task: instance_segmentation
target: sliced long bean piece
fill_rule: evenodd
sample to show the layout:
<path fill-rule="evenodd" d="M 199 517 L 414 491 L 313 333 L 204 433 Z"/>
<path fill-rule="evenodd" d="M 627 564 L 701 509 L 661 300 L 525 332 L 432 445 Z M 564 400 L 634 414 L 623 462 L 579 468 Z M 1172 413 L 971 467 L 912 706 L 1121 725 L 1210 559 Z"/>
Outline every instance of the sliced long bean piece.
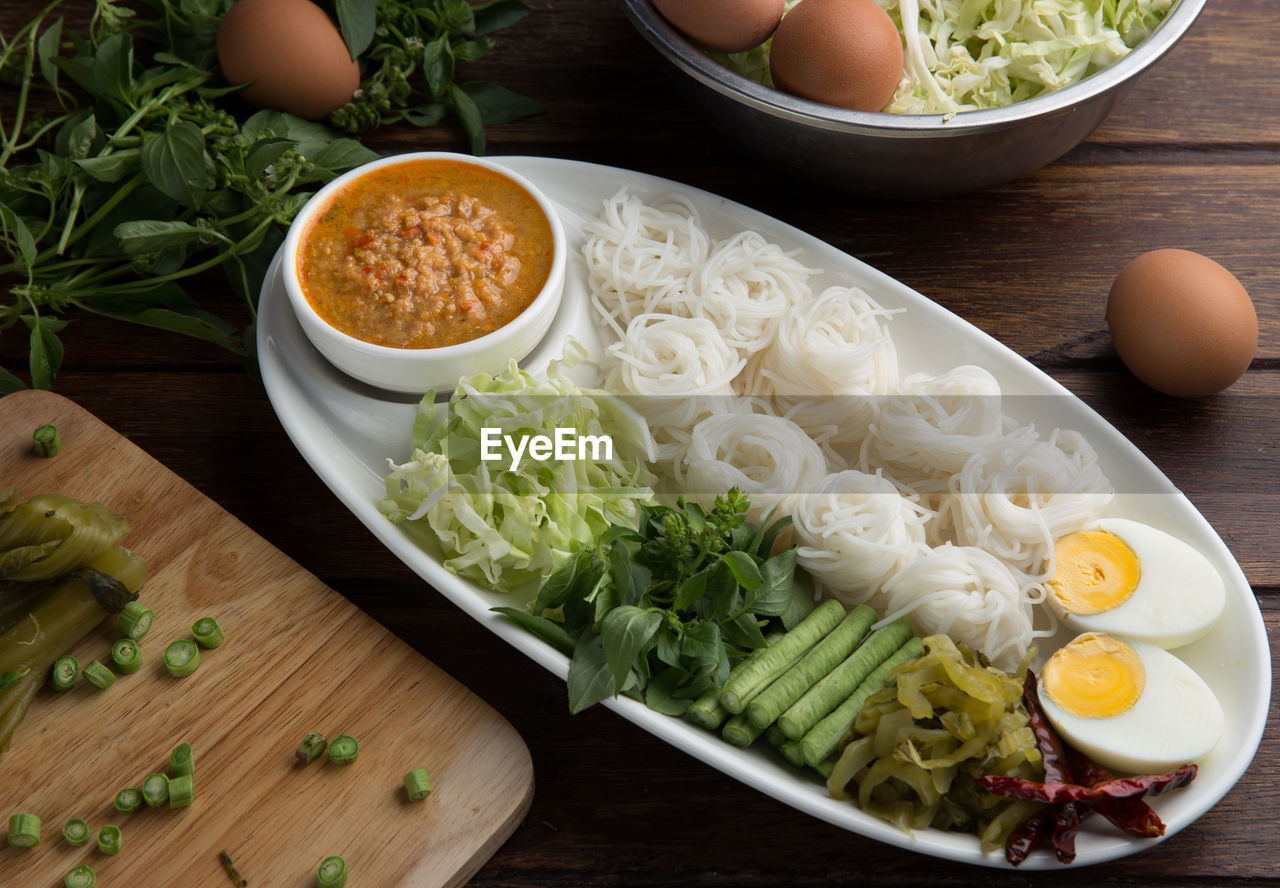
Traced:
<path fill-rule="evenodd" d="M 97 838 L 97 846 L 100 852 L 107 855 L 116 855 L 122 848 L 123 836 L 121 828 L 113 824 L 108 824 L 100 828 Z"/>
<path fill-rule="evenodd" d="M 339 856 L 329 856 L 322 861 L 316 873 L 316 888 L 343 888 L 347 883 L 347 866 L 345 860 Z"/>
<path fill-rule="evenodd" d="M 410 801 L 420 801 L 430 795 L 432 790 L 430 778 L 426 769 L 419 768 L 411 770 L 405 774 L 403 778 L 407 795 Z"/>
<path fill-rule="evenodd" d="M 171 752 L 169 762 L 170 778 L 194 775 L 194 755 L 192 747 L 189 742 L 184 741 L 176 746 Z"/>
<path fill-rule="evenodd" d="M 185 677 L 191 675 L 198 667 L 200 663 L 200 654 L 199 647 L 191 639 L 179 639 L 169 644 L 165 649 L 163 658 L 167 670 L 175 677 Z"/>
<path fill-rule="evenodd" d="M 65 888 L 93 888 L 96 884 L 96 876 L 93 869 L 89 865 L 81 864 L 74 867 L 65 874 L 64 881 Z"/>
<path fill-rule="evenodd" d="M 118 792 L 115 797 L 114 804 L 115 809 L 122 813 L 131 813 L 138 810 L 142 806 L 143 800 L 143 796 L 141 790 L 136 787 L 126 787 Z"/>
<path fill-rule="evenodd" d="M 190 774 L 171 777 L 168 784 L 168 798 L 170 808 L 186 807 L 192 804 L 194 796 L 193 778 Z"/>
<path fill-rule="evenodd" d="M 295 751 L 295 757 L 302 763 L 309 763 L 315 760 L 325 753 L 328 745 L 327 739 L 321 734 L 317 732 L 309 732 L 299 743 Z"/>
<path fill-rule="evenodd" d="M 128 638 L 121 638 L 114 643 L 111 650 L 112 661 L 117 670 L 126 674 L 134 673 L 140 669 L 143 661 L 141 651 L 136 642 Z"/>
<path fill-rule="evenodd" d="M 358 758 L 359 752 L 359 744 L 355 738 L 345 733 L 334 738 L 328 745 L 328 756 L 330 761 L 335 764 L 350 764 Z"/>
<path fill-rule="evenodd" d="M 195 641 L 201 648 L 212 649 L 221 645 L 225 639 L 225 634 L 216 619 L 212 617 L 202 617 L 195 622 L 192 627 L 192 634 Z"/>
<path fill-rule="evenodd" d="M 104 690 L 110 687 L 116 680 L 115 674 L 107 667 L 97 660 L 93 660 L 84 667 L 82 674 L 85 680 L 100 690 Z"/>
<path fill-rule="evenodd" d="M 88 843 L 91 836 L 91 831 L 86 821 L 81 818 L 72 818 L 65 823 L 62 830 L 62 835 L 65 841 L 74 846 L 82 846 Z"/>
<path fill-rule="evenodd" d="M 55 661 L 51 671 L 51 684 L 55 691 L 66 691 L 75 685 L 80 673 L 80 666 L 75 657 L 70 655 L 65 655 L 60 657 Z"/>
<path fill-rule="evenodd" d="M 8 844 L 13 847 L 20 848 L 32 848 L 40 845 L 41 827 L 41 821 L 39 817 L 30 813 L 22 812 L 11 815 L 8 826 Z"/>
<path fill-rule="evenodd" d="M 156 808 L 164 805 L 169 800 L 169 776 L 158 772 L 147 775 L 141 786 L 142 799 L 148 807 Z"/>
<path fill-rule="evenodd" d="M 117 629 L 123 637 L 136 641 L 142 639 L 151 629 L 154 619 L 154 612 L 146 606 L 138 602 L 131 602 L 125 605 L 118 618 Z"/>

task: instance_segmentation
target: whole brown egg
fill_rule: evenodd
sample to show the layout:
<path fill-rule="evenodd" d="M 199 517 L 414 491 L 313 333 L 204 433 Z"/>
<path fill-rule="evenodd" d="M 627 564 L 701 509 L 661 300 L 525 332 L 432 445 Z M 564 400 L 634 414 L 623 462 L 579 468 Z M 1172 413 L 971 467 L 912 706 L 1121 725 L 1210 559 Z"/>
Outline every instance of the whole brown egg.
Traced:
<path fill-rule="evenodd" d="M 351 100 L 360 83 L 359 65 L 350 56 L 343 39 L 327 14 L 310 0 L 239 0 L 227 11 L 217 34 L 217 55 L 224 75 L 231 85 L 250 84 L 240 95 L 257 107 L 285 111 L 307 119 L 320 120 Z"/>
<path fill-rule="evenodd" d="M 1191 250 L 1161 249 L 1142 254 L 1125 266 L 1113 282 L 1105 315 L 1116 351 L 1130 371 L 1149 386 L 1166 394 L 1183 397 L 1201 397 L 1221 391 L 1237 380 L 1249 366 L 1257 347 L 1258 329 L 1256 311 L 1245 288 L 1231 272 L 1215 261 Z"/>
<path fill-rule="evenodd" d="M 880 111 L 892 100 L 903 73 L 903 51 L 901 37 L 891 18 L 874 0 L 802 0 L 785 15 L 774 34 L 770 52 L 771 73 L 776 86 L 789 93 L 818 102 L 859 111 Z"/>
<path fill-rule="evenodd" d="M 741 52 L 760 45 L 773 33 L 783 15 L 785 0 L 653 0 L 655 8 L 675 28 L 692 41 L 709 50 L 719 52 Z"/>

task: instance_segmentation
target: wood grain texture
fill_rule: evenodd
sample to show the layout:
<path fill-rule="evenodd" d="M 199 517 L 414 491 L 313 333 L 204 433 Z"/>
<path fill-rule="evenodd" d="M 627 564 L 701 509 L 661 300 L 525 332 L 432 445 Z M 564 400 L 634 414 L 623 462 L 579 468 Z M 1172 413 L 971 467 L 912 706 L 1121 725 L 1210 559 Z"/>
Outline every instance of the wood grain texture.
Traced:
<path fill-rule="evenodd" d="M 42 691 L 0 763 L 8 812 L 34 812 L 44 821 L 44 840 L 37 850 L 0 849 L 5 885 L 50 885 L 76 862 L 90 861 L 103 884 L 169 885 L 218 883 L 218 851 L 228 849 L 251 884 L 307 886 L 320 860 L 333 853 L 345 856 L 357 882 L 380 885 L 457 885 L 467 880 L 519 823 L 532 798 L 533 774 L 529 752 L 517 733 L 490 706 L 131 443 L 59 395 L 32 391 L 0 399 L 0 479 L 21 485 L 27 496 L 44 490 L 99 501 L 130 519 L 133 530 L 124 542 L 149 562 L 142 600 L 158 615 L 142 646 L 145 666 L 100 692 L 82 682 L 66 694 Z M 119 814 L 111 805 L 116 791 L 166 767 L 169 750 L 185 739 L 196 751 L 196 802 L 189 808 Z M 199 670 L 184 680 L 169 676 L 161 661 L 164 644 L 189 634 L 192 621 L 206 615 L 217 618 L 229 640 L 204 653 Z M 323 761 L 300 767 L 292 753 L 299 739 L 313 729 L 330 736 L 348 732 L 361 741 L 360 758 L 345 768 Z M 108 821 L 122 826 L 125 849 L 113 859 L 71 848 L 57 839 L 62 822 L 83 816 L 95 831 Z M 55 459 L 30 455 L 29 431 L 48 421 L 59 427 L 65 448 Z M 115 624 L 110 618 L 73 651 L 81 662 L 108 657 Z M 416 766 L 432 774 L 434 793 L 420 804 L 407 803 L 401 777 Z"/>

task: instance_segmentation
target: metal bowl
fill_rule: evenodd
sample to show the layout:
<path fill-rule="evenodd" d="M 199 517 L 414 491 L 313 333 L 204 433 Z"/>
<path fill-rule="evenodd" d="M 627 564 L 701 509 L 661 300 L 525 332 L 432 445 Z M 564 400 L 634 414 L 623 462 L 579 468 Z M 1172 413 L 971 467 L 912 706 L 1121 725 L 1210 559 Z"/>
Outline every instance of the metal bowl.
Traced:
<path fill-rule="evenodd" d="M 1003 107 L 944 115 L 906 115 L 846 110 L 806 100 L 763 86 L 720 65 L 679 34 L 646 0 L 622 0 L 626 13 L 637 30 L 685 76 L 679 79 L 694 101 L 723 133 L 770 163 L 827 187 L 862 196 L 926 198 L 963 194 L 1017 178 L 1059 158 L 1093 132 L 1132 83 L 1165 55 L 1192 26 L 1206 0 L 1180 0 L 1151 35 L 1128 55 L 1107 68 L 1063 90 Z"/>

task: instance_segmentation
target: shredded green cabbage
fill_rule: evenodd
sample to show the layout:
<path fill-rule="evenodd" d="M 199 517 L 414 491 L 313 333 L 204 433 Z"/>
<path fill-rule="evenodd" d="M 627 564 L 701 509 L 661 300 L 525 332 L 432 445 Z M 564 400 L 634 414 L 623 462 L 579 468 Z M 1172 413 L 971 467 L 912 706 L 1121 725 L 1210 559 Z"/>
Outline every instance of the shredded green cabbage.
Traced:
<path fill-rule="evenodd" d="M 514 361 L 499 375 L 478 374 L 461 380 L 447 404 L 436 404 L 432 392 L 423 397 L 413 434 L 413 452 L 407 463 L 391 465 L 379 510 L 429 546 L 439 546 L 446 569 L 501 592 L 532 596 L 544 580 L 581 545 L 593 542 L 611 523 L 637 524 L 639 502 L 651 501 L 653 480 L 644 460 L 653 458 L 653 443 L 645 420 L 619 399 L 603 391 L 582 388 L 565 372 L 585 354 L 580 345 L 571 342 L 565 360 L 551 364 L 544 377 L 519 370 Z M 538 435 L 553 437 L 557 427 L 570 429 L 580 436 L 609 436 L 613 446 L 612 458 L 534 459 L 525 454 L 518 464 L 504 447 L 500 459 L 482 460 L 482 432 L 485 427 L 516 439 Z"/>
<path fill-rule="evenodd" d="M 886 111 L 908 114 L 942 114 L 1002 106 L 1065 88 L 1116 62 L 1144 40 L 1163 19 L 1177 0 L 877 0 L 904 33 L 904 70 L 902 80 Z M 770 87 L 768 43 L 744 53 L 714 56 L 733 70 Z M 917 22 L 917 28 L 903 30 L 903 20 Z M 787 10 L 800 0 L 788 0 Z"/>

